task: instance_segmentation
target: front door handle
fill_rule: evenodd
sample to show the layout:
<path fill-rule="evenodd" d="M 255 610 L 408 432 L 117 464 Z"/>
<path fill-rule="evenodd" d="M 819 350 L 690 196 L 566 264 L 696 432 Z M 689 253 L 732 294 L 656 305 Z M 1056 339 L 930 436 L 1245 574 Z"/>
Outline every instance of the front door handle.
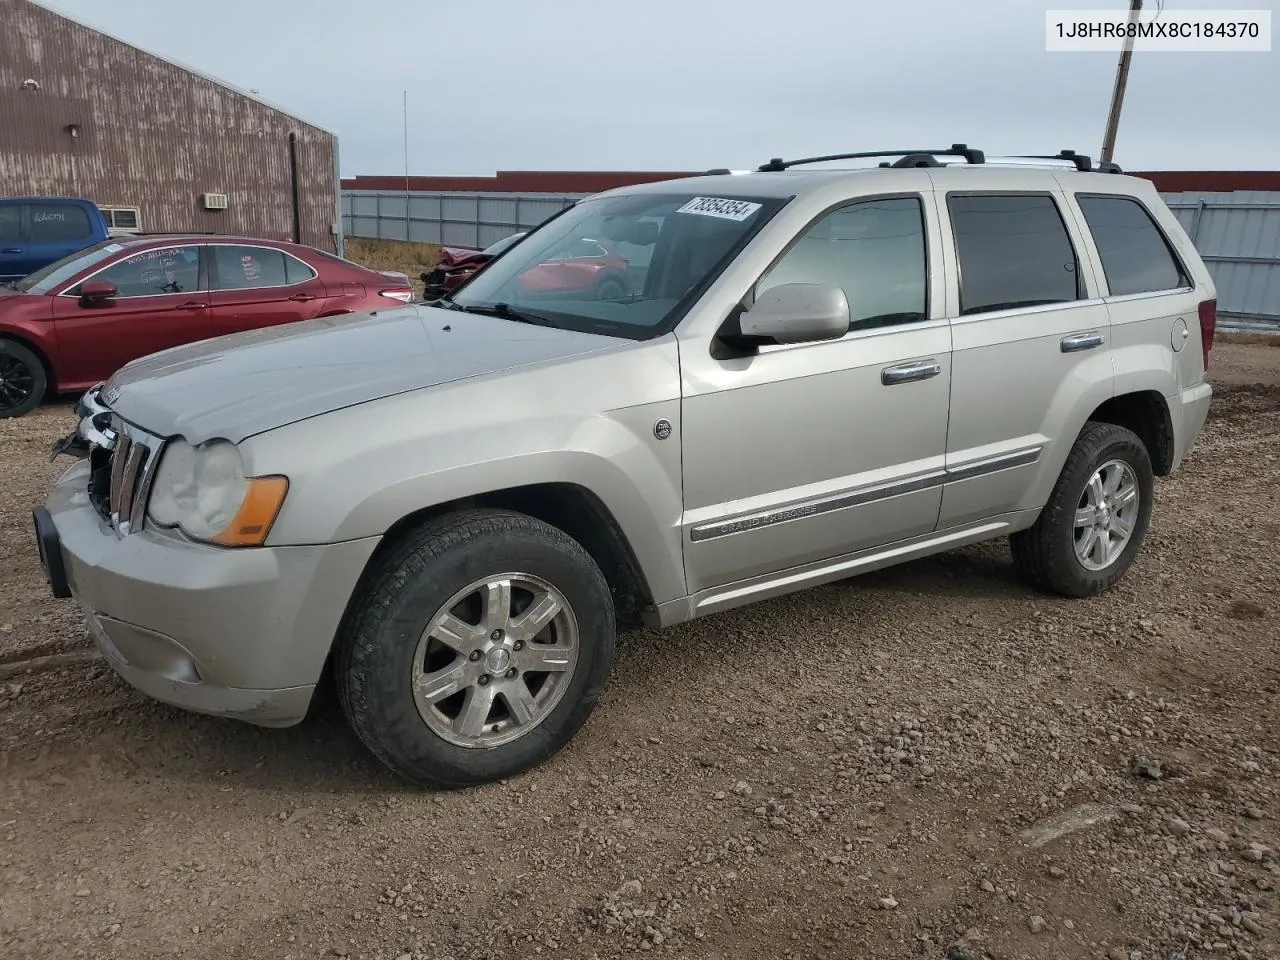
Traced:
<path fill-rule="evenodd" d="M 204 303 L 196 301 L 191 301 L 180 304 L 173 309 L 181 311 L 200 309 L 204 307 Z"/>
<path fill-rule="evenodd" d="M 887 385 L 919 381 L 931 378 L 940 374 L 942 369 L 941 364 L 933 359 L 929 359 L 883 368 L 881 376 L 882 384 Z"/>
<path fill-rule="evenodd" d="M 0 249 L 0 253 L 7 254 L 19 254 L 23 253 L 23 248 L 3 248 L 5 249 Z"/>
<path fill-rule="evenodd" d="M 1104 341 L 1103 335 L 1098 331 L 1073 335 L 1063 338 L 1060 343 L 1061 352 L 1067 353 L 1091 349 L 1102 345 Z"/>

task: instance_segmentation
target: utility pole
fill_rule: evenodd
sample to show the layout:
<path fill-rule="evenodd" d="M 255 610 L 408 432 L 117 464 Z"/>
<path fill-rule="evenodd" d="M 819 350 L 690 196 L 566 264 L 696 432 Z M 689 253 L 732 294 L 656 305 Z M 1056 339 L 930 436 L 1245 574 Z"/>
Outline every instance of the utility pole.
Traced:
<path fill-rule="evenodd" d="M 1102 162 L 1112 162 L 1119 117 L 1126 86 L 1134 39 L 1132 36 L 1126 36 L 1118 65 L 1109 114 L 1100 157 Z M 1130 0 L 1130 12 L 1128 21 L 1130 25 L 1137 23 L 1143 0 Z"/>
<path fill-rule="evenodd" d="M 408 117 L 408 110 L 407 89 L 403 90 L 404 160 L 406 213 L 406 239 L 409 239 L 409 208 L 411 195 L 410 190 L 409 161 L 409 147 L 408 132 L 409 128 Z"/>

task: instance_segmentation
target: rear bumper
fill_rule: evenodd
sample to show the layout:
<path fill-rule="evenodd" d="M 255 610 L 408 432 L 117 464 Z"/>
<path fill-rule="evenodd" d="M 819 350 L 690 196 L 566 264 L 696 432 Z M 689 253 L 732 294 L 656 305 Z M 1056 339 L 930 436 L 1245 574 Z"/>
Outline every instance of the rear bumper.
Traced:
<path fill-rule="evenodd" d="M 1212 388 L 1209 382 L 1205 381 L 1181 390 L 1174 402 L 1180 408 L 1174 411 L 1175 435 L 1175 445 L 1173 469 L 1177 469 L 1187 453 L 1192 447 L 1203 429 L 1212 400 Z"/>
<path fill-rule="evenodd" d="M 42 560 L 55 595 L 72 596 L 83 609 L 88 628 L 103 656 L 122 678 L 148 696 L 195 712 L 233 717 L 264 726 L 285 726 L 303 720 L 351 593 L 379 538 L 313 546 L 242 549 L 214 548 L 148 529 L 120 538 L 91 505 L 86 489 L 89 462 L 81 460 L 58 480 L 46 506 L 35 513 Z"/>

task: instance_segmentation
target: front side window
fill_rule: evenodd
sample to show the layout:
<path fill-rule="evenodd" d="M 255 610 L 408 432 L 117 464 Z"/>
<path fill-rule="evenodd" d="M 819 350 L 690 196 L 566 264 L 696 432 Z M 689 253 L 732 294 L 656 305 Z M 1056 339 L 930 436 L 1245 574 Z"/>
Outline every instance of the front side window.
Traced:
<path fill-rule="evenodd" d="M 960 270 L 960 311 L 962 315 L 1058 303 L 1066 303 L 1081 299 L 1077 259 L 1060 212 L 1052 197 L 1047 195 L 950 195 L 948 201 Z"/>
<path fill-rule="evenodd" d="M 282 251 L 269 248 L 215 244 L 213 246 L 216 282 L 214 288 L 220 290 L 233 290 L 283 286 L 288 283 L 285 255 Z"/>
<path fill-rule="evenodd" d="M 456 307 L 479 312 L 492 312 L 570 329 L 643 339 L 671 328 L 689 304 L 786 201 L 778 198 L 710 197 L 676 191 L 659 193 L 646 192 L 588 198 L 544 223 L 445 300 Z"/>
<path fill-rule="evenodd" d="M 1166 240 L 1145 209 L 1136 201 L 1127 197 L 1077 195 L 1077 199 L 1095 243 L 1104 269 L 1110 295 L 1115 296 L 1171 290 L 1191 284 L 1172 253 Z"/>
<path fill-rule="evenodd" d="M 190 245 L 146 250 L 123 259 L 93 276 L 91 280 L 112 282 L 116 285 L 118 298 L 139 297 L 192 292 L 197 290 L 199 281 L 199 255 L 197 245 Z"/>
<path fill-rule="evenodd" d="M 28 203 L 29 233 L 32 243 L 62 242 L 79 240 L 92 236 L 93 230 L 88 214 L 81 206 L 70 204 Z"/>
<path fill-rule="evenodd" d="M 849 303 L 852 331 L 927 320 L 927 273 L 925 227 L 921 199 L 913 197 L 859 201 L 827 214 L 810 227 L 757 284 L 757 296 L 769 288 L 786 283 L 820 283 L 842 287 Z"/>
<path fill-rule="evenodd" d="M 10 205 L 0 204 L 0 243 L 7 244 L 15 244 L 20 243 L 22 238 L 21 225 L 21 206 L 14 204 Z"/>

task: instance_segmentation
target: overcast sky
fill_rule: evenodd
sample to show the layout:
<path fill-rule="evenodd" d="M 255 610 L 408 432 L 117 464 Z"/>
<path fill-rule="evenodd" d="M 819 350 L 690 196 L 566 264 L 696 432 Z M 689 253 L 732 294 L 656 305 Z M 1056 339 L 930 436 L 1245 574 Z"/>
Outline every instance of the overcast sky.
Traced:
<path fill-rule="evenodd" d="M 244 88 L 338 134 L 343 176 L 404 173 L 403 91 L 408 89 L 410 173 L 486 175 L 500 169 L 679 170 L 755 165 L 771 157 L 883 148 L 933 147 L 963 140 L 994 154 L 1055 152 L 1064 147 L 1098 155 L 1115 73 L 1114 54 L 1045 52 L 1045 8 L 1124 9 L 1125 0 L 967 0 L 646 0 L 634 4 L 588 0 L 180 0 L 51 0 L 50 6 L 87 24 Z M 1280 169 L 1280 49 L 1267 53 L 1137 53 L 1133 59 L 1115 159 L 1129 169 Z M 1272 9 L 1276 0 L 1164 0 L 1165 9 Z"/>

